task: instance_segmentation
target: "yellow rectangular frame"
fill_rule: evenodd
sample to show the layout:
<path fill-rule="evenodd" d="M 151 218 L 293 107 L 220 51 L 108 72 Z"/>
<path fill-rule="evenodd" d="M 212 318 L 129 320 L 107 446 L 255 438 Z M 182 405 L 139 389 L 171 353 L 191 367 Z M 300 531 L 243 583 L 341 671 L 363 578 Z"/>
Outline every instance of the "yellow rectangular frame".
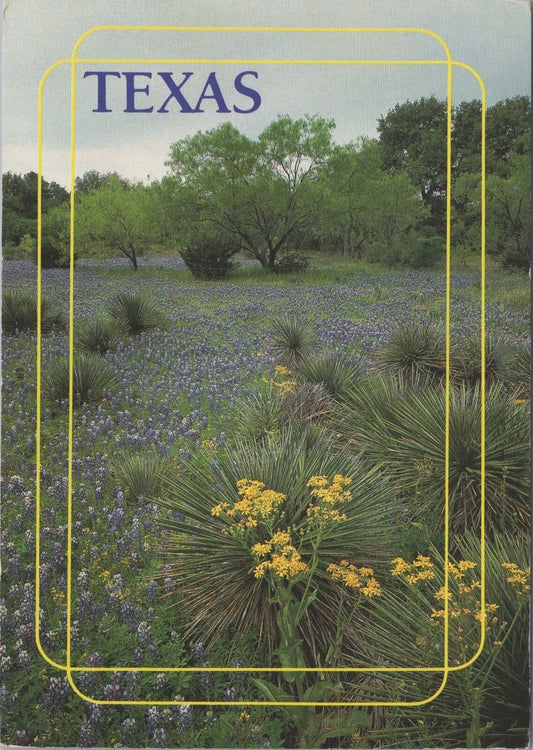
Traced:
<path fill-rule="evenodd" d="M 38 117 L 38 161 L 37 319 L 36 470 L 36 579 L 35 620 L 36 642 L 40 653 L 49 664 L 65 672 L 73 691 L 88 702 L 109 705 L 238 705 L 257 705 L 333 707 L 381 706 L 416 706 L 431 702 L 443 691 L 450 672 L 466 668 L 477 659 L 483 648 L 485 636 L 485 400 L 485 125 L 486 95 L 484 83 L 478 73 L 468 65 L 453 60 L 446 44 L 437 34 L 426 29 L 410 28 L 225 27 L 137 26 L 106 25 L 92 28 L 78 39 L 71 57 L 57 62 L 45 72 L 39 86 Z M 451 187 L 452 82 L 454 66 L 466 69 L 477 79 L 481 90 L 481 343 L 481 539 L 481 601 L 480 644 L 477 652 L 466 663 L 450 666 L 448 657 L 449 643 L 448 570 L 445 570 L 444 662 L 442 667 L 294 668 L 293 671 L 358 673 L 363 672 L 443 673 L 442 682 L 435 693 L 422 701 L 364 701 L 342 702 L 252 701 L 215 701 L 99 700 L 83 694 L 73 681 L 73 674 L 80 672 L 270 672 L 282 671 L 282 668 L 250 667 L 246 668 L 212 667 L 79 667 L 71 666 L 72 562 L 72 476 L 74 309 L 74 224 L 76 105 L 76 64 L 89 63 L 156 63 L 288 65 L 438 65 L 447 67 L 447 156 L 446 243 L 446 388 L 445 435 L 445 554 L 446 569 L 449 557 L 449 424 L 450 356 Z M 41 287 L 42 283 L 41 250 L 42 222 L 43 96 L 44 84 L 52 71 L 65 64 L 71 64 L 71 141 L 69 355 L 67 542 L 67 603 L 66 664 L 60 664 L 47 655 L 40 641 L 40 523 L 41 507 L 40 484 L 41 436 Z M 198 32 L 296 33 L 408 33 L 429 35 L 440 43 L 445 53 L 444 60 L 326 60 L 210 59 L 80 58 L 77 53 L 83 41 L 93 34 L 103 31 Z"/>

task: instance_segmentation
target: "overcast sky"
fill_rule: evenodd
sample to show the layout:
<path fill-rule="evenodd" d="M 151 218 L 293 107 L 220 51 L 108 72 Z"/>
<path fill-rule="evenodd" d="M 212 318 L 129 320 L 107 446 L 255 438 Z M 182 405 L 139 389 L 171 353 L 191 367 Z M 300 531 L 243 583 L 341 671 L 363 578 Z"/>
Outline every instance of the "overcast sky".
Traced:
<path fill-rule="evenodd" d="M 376 120 L 399 102 L 432 95 L 446 98 L 446 66 L 422 63 L 446 60 L 446 53 L 439 41 L 429 34 L 376 32 L 347 33 L 192 31 L 102 31 L 88 36 L 79 47 L 78 59 L 106 59 L 110 62 L 79 62 L 76 67 L 76 174 L 89 170 L 116 171 L 128 178 L 147 181 L 162 177 L 171 144 L 186 135 L 230 121 L 253 138 L 279 114 L 318 114 L 336 120 L 335 140 L 340 143 L 376 133 Z M 2 171 L 37 171 L 37 108 L 39 83 L 46 70 L 60 60 L 68 60 L 79 37 L 92 28 L 100 25 L 409 28 L 428 30 L 444 39 L 453 59 L 475 68 L 486 84 L 488 105 L 505 98 L 530 92 L 530 9 L 520 0 L 135 0 L 4 0 Z M 44 137 L 43 160 L 45 178 L 70 185 L 70 111 L 71 65 L 63 64 L 48 75 L 43 90 Z M 454 102 L 480 97 L 480 86 L 471 72 L 454 67 Z M 158 112 L 172 91 L 159 73 L 171 74 L 176 85 L 187 79 L 179 90 L 191 112 L 181 112 L 176 97 L 167 104 L 168 112 Z M 289 61 L 419 61 L 414 65 L 357 65 L 285 64 Z M 98 112 L 98 85 L 104 71 L 121 75 L 106 76 L 106 112 Z M 151 112 L 126 112 L 128 79 L 133 110 L 154 108 Z M 155 60 L 151 62 L 120 63 L 119 58 Z M 207 97 L 197 106 L 203 90 Z"/>

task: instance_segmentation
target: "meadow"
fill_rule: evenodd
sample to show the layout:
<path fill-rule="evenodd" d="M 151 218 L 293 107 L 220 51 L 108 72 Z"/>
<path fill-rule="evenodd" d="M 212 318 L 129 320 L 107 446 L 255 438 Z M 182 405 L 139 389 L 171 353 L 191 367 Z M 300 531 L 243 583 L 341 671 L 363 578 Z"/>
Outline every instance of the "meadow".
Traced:
<path fill-rule="evenodd" d="M 397 372 L 387 348 L 399 326 L 439 331 L 445 314 L 445 278 L 442 270 L 418 271 L 332 261 L 298 274 L 277 275 L 243 263 L 228 281 L 195 282 L 178 258 L 145 259 L 136 274 L 121 260 L 78 262 L 74 278 L 75 335 L 100 318 L 118 292 L 147 295 L 158 309 L 158 324 L 136 335 L 121 334 L 100 358 L 113 374 L 99 399 L 93 391 L 73 409 L 71 531 L 68 525 L 68 409 L 47 379 L 68 351 L 68 332 L 58 324 L 43 336 L 39 543 L 39 625 L 42 648 L 52 661 L 80 666 L 72 679 L 87 701 L 75 693 L 63 672 L 44 660 L 35 645 L 36 570 L 36 332 L 3 333 L 2 498 L 2 685 L 3 742 L 16 745 L 136 747 L 467 747 L 524 745 L 528 727 L 529 377 L 519 366 L 529 348 L 529 283 L 526 275 L 488 271 L 486 330 L 490 339 L 487 367 L 487 587 L 482 583 L 480 538 L 479 379 L 475 374 L 476 351 L 463 350 L 480 332 L 480 276 L 474 268 L 455 267 L 451 279 L 451 345 L 459 352 L 456 396 L 459 468 L 452 477 L 450 518 L 443 518 L 442 351 L 434 351 L 419 372 Z M 3 290 L 35 289 L 36 269 L 28 260 L 10 260 L 3 263 Z M 69 270 L 44 269 L 43 293 L 57 310 L 68 311 Z M 449 572 L 450 661 L 457 666 L 441 692 L 445 565 Z M 329 368 L 338 363 L 339 379 L 328 386 L 304 364 L 322 356 Z M 280 343 L 277 322 L 300 322 L 301 350 Z M 271 700 L 320 704 L 300 707 L 268 706 Z M 445 528 L 450 529 L 451 562 L 445 558 Z M 315 671 L 295 674 L 289 667 L 299 665 Z M 362 703 L 355 711 L 337 706 Z M 377 669 L 351 673 L 352 666 Z M 72 597 L 66 592 L 70 569 Z"/>

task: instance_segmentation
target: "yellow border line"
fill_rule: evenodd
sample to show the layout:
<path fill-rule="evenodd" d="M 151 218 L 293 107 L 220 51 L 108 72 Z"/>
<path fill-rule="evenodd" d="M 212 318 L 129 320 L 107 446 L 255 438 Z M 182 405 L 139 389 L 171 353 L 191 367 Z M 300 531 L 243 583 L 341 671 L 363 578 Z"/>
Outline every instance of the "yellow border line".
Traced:
<path fill-rule="evenodd" d="M 69 442 L 68 464 L 67 612 L 67 665 L 61 665 L 48 657 L 40 644 L 39 619 L 40 584 L 39 580 L 40 540 L 37 534 L 36 555 L 36 640 L 41 655 L 53 666 L 67 671 L 69 682 L 76 693 L 89 702 L 118 705 L 287 705 L 334 706 L 420 705 L 432 701 L 444 689 L 449 671 L 456 671 L 470 665 L 479 655 L 483 647 L 485 631 L 484 616 L 481 621 L 482 637 L 478 652 L 466 663 L 454 666 L 448 664 L 448 649 L 449 625 L 447 596 L 445 600 L 445 667 L 337 668 L 295 668 L 295 671 L 316 672 L 443 672 L 443 680 L 437 692 L 423 701 L 411 702 L 366 702 L 308 703 L 263 701 L 252 703 L 237 702 L 151 701 L 98 701 L 82 694 L 72 680 L 72 672 L 112 671 L 181 672 L 191 671 L 234 672 L 238 668 L 134 667 L 73 667 L 70 662 L 71 657 L 72 571 L 71 559 L 72 531 L 72 447 L 73 425 L 74 249 L 75 130 L 76 63 L 136 62 L 177 62 L 233 64 L 354 65 L 448 65 L 447 124 L 447 193 L 446 288 L 446 358 L 445 497 L 446 530 L 445 535 L 445 561 L 447 566 L 449 551 L 449 363 L 450 291 L 451 226 L 451 158 L 452 70 L 454 65 L 467 69 L 477 78 L 482 90 L 482 221 L 481 238 L 482 250 L 481 339 L 482 388 L 481 443 L 482 454 L 481 501 L 481 612 L 485 612 L 485 598 L 484 479 L 484 410 L 485 262 L 484 254 L 485 244 L 485 189 L 485 89 L 482 79 L 470 66 L 452 60 L 448 48 L 439 36 L 424 29 L 370 29 L 214 27 L 152 27 L 104 26 L 94 28 L 82 35 L 75 46 L 72 58 L 60 61 L 49 68 L 44 75 L 39 86 L 39 172 L 38 195 L 38 268 L 37 393 L 37 531 L 40 526 L 40 427 L 41 328 L 40 311 L 41 287 L 41 241 L 42 121 L 42 97 L 44 81 L 53 70 L 64 63 L 71 63 L 71 200 L 69 354 Z M 437 39 L 446 51 L 447 61 L 373 61 L 275 60 L 207 60 L 87 58 L 76 58 L 77 50 L 84 39 L 99 30 L 194 31 L 349 32 L 413 32 L 424 33 Z M 256 667 L 238 671 L 265 672 L 283 671 L 281 668 Z M 445 575 L 445 589 L 449 588 L 447 569 Z"/>

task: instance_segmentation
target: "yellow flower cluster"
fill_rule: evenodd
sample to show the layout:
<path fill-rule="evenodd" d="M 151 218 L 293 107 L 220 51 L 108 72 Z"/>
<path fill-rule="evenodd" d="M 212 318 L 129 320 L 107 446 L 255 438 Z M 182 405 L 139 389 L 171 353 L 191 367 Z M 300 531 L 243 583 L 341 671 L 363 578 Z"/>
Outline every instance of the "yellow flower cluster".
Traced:
<path fill-rule="evenodd" d="M 339 506 L 341 505 L 351 497 L 351 491 L 344 489 L 352 483 L 351 479 L 340 474 L 336 474 L 330 483 L 329 477 L 323 475 L 311 477 L 307 484 L 310 489 L 310 494 L 319 502 L 310 504 L 307 509 L 307 514 L 310 521 L 316 526 L 321 527 L 331 523 L 339 523 L 345 521 L 347 516 L 339 510 Z"/>
<path fill-rule="evenodd" d="M 402 576 L 409 584 L 413 585 L 422 580 L 434 579 L 435 575 L 433 568 L 433 563 L 430 558 L 419 554 L 415 560 L 411 563 L 406 562 L 403 558 L 399 557 L 392 560 L 393 567 L 391 572 L 393 576 Z"/>
<path fill-rule="evenodd" d="M 530 567 L 522 569 L 515 563 L 502 563 L 502 567 L 508 571 L 507 581 L 512 585 L 518 596 L 522 596 L 526 592 L 530 591 Z"/>
<path fill-rule="evenodd" d="M 473 570 L 477 566 L 475 562 L 467 560 L 462 560 L 457 562 L 457 564 L 452 563 L 448 563 L 447 570 L 452 575 L 454 579 L 458 581 L 463 579 L 468 570 Z"/>
<path fill-rule="evenodd" d="M 366 567 L 357 568 L 346 560 L 342 560 L 340 565 L 330 564 L 327 569 L 333 580 L 343 583 L 346 587 L 355 589 L 361 592 L 365 597 L 381 596 L 381 588 L 379 583 L 374 577 L 374 572 L 372 568 Z"/>
<path fill-rule="evenodd" d="M 468 572 L 473 570 L 478 566 L 475 562 L 468 560 L 461 560 L 454 563 L 448 563 L 447 568 L 453 580 L 458 595 L 456 601 L 453 597 L 452 591 L 448 587 L 447 598 L 450 603 L 448 610 L 448 618 L 457 619 L 463 615 L 471 616 L 478 621 L 483 620 L 483 612 L 486 620 L 498 610 L 498 604 L 486 603 L 483 611 L 476 591 L 482 588 L 479 580 L 464 581 Z M 446 618 L 446 613 L 445 609 L 433 610 L 431 617 L 436 620 Z M 443 585 L 434 595 L 435 599 L 443 601 L 446 597 L 446 590 Z"/>
<path fill-rule="evenodd" d="M 275 533 L 270 540 L 264 543 L 257 543 L 252 547 L 251 552 L 255 557 L 260 558 L 270 555 L 270 559 L 264 560 L 257 565 L 254 570 L 254 574 L 256 578 L 260 578 L 264 576 L 267 571 L 271 571 L 280 578 L 289 579 L 298 575 L 309 571 L 309 567 L 302 559 L 299 553 L 292 544 L 290 530 L 283 531 L 281 530 Z"/>
<path fill-rule="evenodd" d="M 291 379 L 292 371 L 288 368 L 278 364 L 275 368 L 275 375 L 274 379 L 269 379 L 263 378 L 263 382 L 271 386 L 279 388 L 282 394 L 285 395 L 293 392 L 297 384 L 295 380 Z M 281 376 L 281 380 L 277 379 Z"/>
<path fill-rule="evenodd" d="M 233 504 L 225 501 L 220 503 L 212 508 L 211 514 L 216 517 L 225 516 L 233 521 L 233 528 L 243 529 L 257 527 L 258 520 L 272 518 L 277 512 L 280 505 L 285 501 L 285 495 L 265 488 L 264 483 L 254 480 L 242 479 L 237 482 L 237 489 L 241 500 Z"/>

